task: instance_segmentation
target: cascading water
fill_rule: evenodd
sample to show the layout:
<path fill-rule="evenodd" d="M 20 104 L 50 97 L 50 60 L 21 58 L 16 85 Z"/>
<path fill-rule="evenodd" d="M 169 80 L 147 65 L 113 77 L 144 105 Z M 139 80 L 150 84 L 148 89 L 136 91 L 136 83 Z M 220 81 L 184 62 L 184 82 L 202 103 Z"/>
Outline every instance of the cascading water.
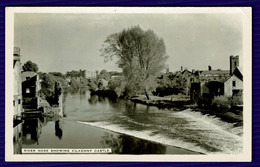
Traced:
<path fill-rule="evenodd" d="M 91 97 L 88 93 L 81 103 L 77 103 L 77 110 L 70 104 L 66 104 L 69 105 L 69 109 L 66 109 L 67 119 L 75 121 L 85 124 L 136 137 L 164 144 L 183 148 L 207 154 L 214 154 L 218 153 L 225 154 L 236 154 L 242 152 L 243 145 L 242 138 L 243 130 L 242 126 L 236 128 L 233 124 L 224 122 L 217 118 L 208 115 L 204 115 L 199 112 L 196 112 L 189 109 L 182 111 L 161 110 L 156 107 L 149 107 L 139 104 L 135 104 L 129 101 L 120 100 L 112 101 L 103 98 L 96 100 L 92 98 L 99 98 L 97 97 Z M 74 101 L 78 99 L 74 96 L 67 99 L 67 101 L 71 100 Z M 94 101 L 96 103 L 90 103 Z"/>

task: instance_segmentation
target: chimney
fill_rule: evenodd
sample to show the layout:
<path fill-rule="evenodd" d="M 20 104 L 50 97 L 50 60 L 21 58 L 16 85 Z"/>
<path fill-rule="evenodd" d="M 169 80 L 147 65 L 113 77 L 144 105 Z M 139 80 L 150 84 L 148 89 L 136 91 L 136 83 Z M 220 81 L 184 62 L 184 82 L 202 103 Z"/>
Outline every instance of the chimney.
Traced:
<path fill-rule="evenodd" d="M 16 60 L 20 61 L 20 48 L 18 47 L 14 47 L 14 53 L 13 51 L 14 60 Z"/>
<path fill-rule="evenodd" d="M 183 66 L 181 66 L 181 73 L 183 70 Z"/>
<path fill-rule="evenodd" d="M 195 69 L 192 69 L 192 73 L 194 74 L 195 73 Z"/>
<path fill-rule="evenodd" d="M 211 66 L 208 66 L 208 70 L 211 71 Z"/>

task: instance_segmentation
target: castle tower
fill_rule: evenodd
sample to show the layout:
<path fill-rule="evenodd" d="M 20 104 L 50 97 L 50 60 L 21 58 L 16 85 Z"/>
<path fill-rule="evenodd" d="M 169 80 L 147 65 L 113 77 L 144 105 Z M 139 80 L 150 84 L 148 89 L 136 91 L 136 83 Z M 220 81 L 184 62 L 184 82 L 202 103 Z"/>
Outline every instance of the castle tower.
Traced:
<path fill-rule="evenodd" d="M 169 66 L 167 64 L 166 69 L 166 73 L 169 73 Z"/>
<path fill-rule="evenodd" d="M 235 70 L 235 68 L 239 66 L 239 56 L 238 55 L 236 56 L 231 55 L 230 58 L 230 75 L 232 75 L 234 70 Z"/>

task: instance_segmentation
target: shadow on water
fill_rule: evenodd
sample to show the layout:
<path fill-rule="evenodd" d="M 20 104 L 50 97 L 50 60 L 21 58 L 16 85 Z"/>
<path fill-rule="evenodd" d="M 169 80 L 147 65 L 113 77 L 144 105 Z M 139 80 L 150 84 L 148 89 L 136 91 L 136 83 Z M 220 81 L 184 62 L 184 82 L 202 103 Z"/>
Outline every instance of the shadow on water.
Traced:
<path fill-rule="evenodd" d="M 97 95 L 93 95 L 89 97 L 91 98 L 88 99 L 89 104 L 93 105 L 97 104 L 98 100 L 98 96 Z"/>
<path fill-rule="evenodd" d="M 116 136 L 105 132 L 104 135 L 103 137 L 102 135 L 101 144 L 106 148 L 110 148 L 112 149 L 112 153 L 119 154 L 165 154 L 166 152 L 166 146 L 163 145 L 158 143 L 154 143 L 149 141 L 131 137 L 126 135 L 120 134 L 122 135 Z"/>
<path fill-rule="evenodd" d="M 43 126 L 47 125 L 48 122 L 54 122 L 55 120 L 55 136 L 59 138 L 60 140 L 62 139 L 63 131 L 63 120 L 62 118 L 57 116 L 58 117 L 43 117 L 37 118 L 25 119 L 23 123 L 22 124 L 22 144 L 25 145 L 35 145 L 33 144 L 39 145 L 39 139 L 42 132 L 42 130 Z"/>

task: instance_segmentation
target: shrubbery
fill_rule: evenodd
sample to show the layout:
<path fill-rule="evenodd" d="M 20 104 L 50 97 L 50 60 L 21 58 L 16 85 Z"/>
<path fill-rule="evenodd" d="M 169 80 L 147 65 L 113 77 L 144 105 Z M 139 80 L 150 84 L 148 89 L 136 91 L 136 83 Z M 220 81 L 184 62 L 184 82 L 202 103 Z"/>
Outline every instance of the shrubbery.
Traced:
<path fill-rule="evenodd" d="M 229 110 L 231 107 L 231 98 L 226 96 L 215 96 L 213 100 L 212 101 L 212 106 L 218 108 L 216 109 L 225 110 Z"/>
<path fill-rule="evenodd" d="M 234 106 L 239 105 L 243 105 L 243 97 L 242 92 L 239 92 L 239 93 L 233 96 L 231 100 L 231 105 Z"/>
<path fill-rule="evenodd" d="M 116 78 L 114 78 L 109 81 L 108 85 L 108 89 L 109 89 L 115 92 L 117 95 L 119 97 L 123 96 L 123 95 L 125 91 L 125 87 L 126 83 L 124 82 L 122 78 L 118 77 Z"/>

